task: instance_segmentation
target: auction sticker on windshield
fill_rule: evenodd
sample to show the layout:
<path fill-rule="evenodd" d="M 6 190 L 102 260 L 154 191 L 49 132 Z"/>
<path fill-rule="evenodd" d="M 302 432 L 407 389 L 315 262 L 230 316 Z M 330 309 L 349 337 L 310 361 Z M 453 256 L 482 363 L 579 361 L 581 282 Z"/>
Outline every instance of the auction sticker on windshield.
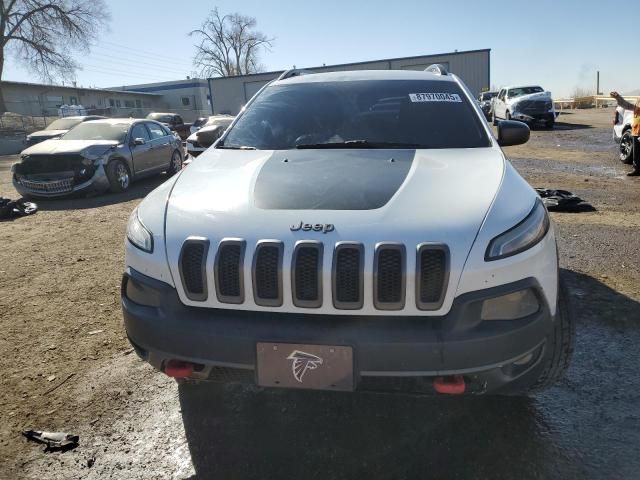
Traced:
<path fill-rule="evenodd" d="M 412 102 L 462 102 L 461 98 L 458 94 L 452 93 L 410 93 L 409 97 Z"/>

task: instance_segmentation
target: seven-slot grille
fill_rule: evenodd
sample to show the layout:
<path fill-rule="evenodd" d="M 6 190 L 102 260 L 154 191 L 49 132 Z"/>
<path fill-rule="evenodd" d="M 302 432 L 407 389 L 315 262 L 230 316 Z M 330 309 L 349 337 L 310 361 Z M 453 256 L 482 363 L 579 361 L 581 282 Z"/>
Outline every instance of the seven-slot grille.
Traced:
<path fill-rule="evenodd" d="M 402 310 L 405 306 L 407 267 L 405 245 L 398 243 L 384 242 L 376 245 L 372 272 L 373 280 L 372 300 L 377 310 Z M 332 253 L 331 292 L 334 308 L 344 310 L 357 310 L 364 307 L 364 295 L 365 250 L 362 244 L 355 242 L 337 242 Z M 320 308 L 323 302 L 323 263 L 324 245 L 318 241 L 301 241 L 296 243 L 291 259 L 291 291 L 293 305 L 304 308 Z M 417 308 L 421 310 L 436 310 L 441 307 L 446 291 L 449 272 L 449 250 L 445 245 L 425 243 L 416 248 L 415 295 Z M 277 307 L 282 305 L 284 296 L 282 271 L 283 267 L 284 247 L 282 242 L 275 240 L 262 240 L 257 243 L 251 264 L 253 299 L 257 305 Z M 244 269 L 246 242 L 241 239 L 223 239 L 218 246 L 213 265 L 213 275 L 218 302 L 240 304 L 246 301 L 244 289 Z M 210 243 L 205 238 L 188 238 L 183 245 L 179 260 L 180 275 L 187 298 L 196 301 L 207 301 L 207 257 Z"/>

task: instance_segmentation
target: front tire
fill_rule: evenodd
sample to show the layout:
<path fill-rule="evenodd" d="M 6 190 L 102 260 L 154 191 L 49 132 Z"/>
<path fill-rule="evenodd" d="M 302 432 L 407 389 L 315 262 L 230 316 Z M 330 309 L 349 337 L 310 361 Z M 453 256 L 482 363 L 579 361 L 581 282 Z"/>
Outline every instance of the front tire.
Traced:
<path fill-rule="evenodd" d="M 183 165 L 183 160 L 182 156 L 178 150 L 175 150 L 172 155 L 171 162 L 167 172 L 171 176 L 172 176 L 182 169 Z"/>
<path fill-rule="evenodd" d="M 497 126 L 499 122 L 498 121 L 494 110 L 492 113 L 492 120 L 493 126 Z"/>
<path fill-rule="evenodd" d="M 128 190 L 131 182 L 131 179 L 129 170 L 125 163 L 121 160 L 114 160 L 107 165 L 106 172 L 110 187 L 110 191 L 114 193 L 119 193 Z"/>
<path fill-rule="evenodd" d="M 509 111 L 507 110 L 505 114 L 505 120 L 510 121 L 511 119 L 511 115 Z"/>
<path fill-rule="evenodd" d="M 547 348 L 546 357 L 543 361 L 543 368 L 536 382 L 535 381 L 528 391 L 533 392 L 544 389 L 558 382 L 565 374 L 569 366 L 573 352 L 575 343 L 575 321 L 569 303 L 568 292 L 564 282 L 560 281 L 558 293 L 558 306 L 553 334 L 547 343 Z"/>
<path fill-rule="evenodd" d="M 619 158 L 622 163 L 627 164 L 633 164 L 633 138 L 631 134 L 631 130 L 626 130 L 621 137 L 619 149 L 620 149 Z"/>

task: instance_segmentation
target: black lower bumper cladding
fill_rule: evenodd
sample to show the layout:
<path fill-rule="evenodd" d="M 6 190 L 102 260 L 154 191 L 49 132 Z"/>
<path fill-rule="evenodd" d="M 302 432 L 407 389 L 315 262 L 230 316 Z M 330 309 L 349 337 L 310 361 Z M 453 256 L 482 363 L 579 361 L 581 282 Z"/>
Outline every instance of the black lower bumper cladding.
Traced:
<path fill-rule="evenodd" d="M 523 383 L 536 376 L 542 359 L 546 355 L 545 343 L 553 331 L 554 320 L 535 279 L 526 279 L 510 284 L 462 295 L 456 299 L 449 313 L 442 316 L 380 316 L 301 314 L 204 308 L 193 307 L 182 304 L 175 289 L 166 283 L 148 277 L 129 268 L 122 281 L 122 301 L 125 327 L 129 338 L 139 355 L 158 369 L 162 369 L 165 362 L 176 359 L 196 364 L 194 378 L 218 381 L 253 381 L 256 364 L 256 346 L 258 342 L 350 346 L 353 350 L 353 358 L 356 389 L 378 390 L 429 391 L 432 377 L 447 375 L 464 375 L 468 384 L 467 393 L 481 393 L 493 391 L 508 391 L 508 386 Z M 506 321 L 479 321 L 483 300 L 524 289 L 531 288 L 537 292 L 542 306 L 537 313 L 521 319 Z"/>

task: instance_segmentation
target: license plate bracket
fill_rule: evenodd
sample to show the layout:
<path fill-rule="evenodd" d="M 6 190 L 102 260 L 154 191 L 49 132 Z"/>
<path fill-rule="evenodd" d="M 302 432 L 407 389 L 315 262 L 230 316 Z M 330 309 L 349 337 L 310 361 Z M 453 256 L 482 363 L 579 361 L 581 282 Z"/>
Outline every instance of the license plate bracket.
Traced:
<path fill-rule="evenodd" d="M 354 390 L 353 365 L 353 357 L 352 348 L 348 346 L 341 346 L 298 344 L 259 342 L 257 346 L 257 383 L 262 386 L 292 388 L 350 391 Z"/>

